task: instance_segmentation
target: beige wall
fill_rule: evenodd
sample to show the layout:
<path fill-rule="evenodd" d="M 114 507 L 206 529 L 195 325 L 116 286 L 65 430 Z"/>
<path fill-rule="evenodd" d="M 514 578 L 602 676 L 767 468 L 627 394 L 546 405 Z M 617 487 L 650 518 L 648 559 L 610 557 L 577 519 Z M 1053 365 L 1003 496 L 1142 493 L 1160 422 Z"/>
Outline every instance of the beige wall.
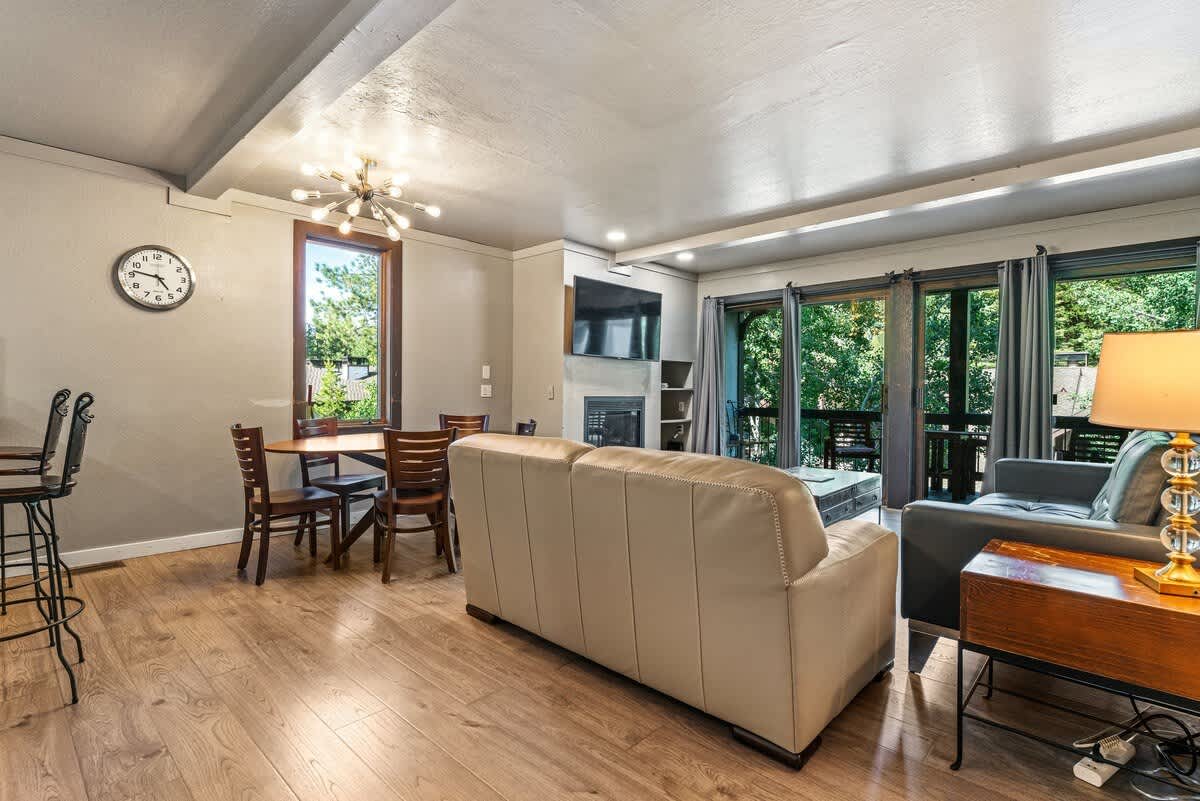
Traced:
<path fill-rule="evenodd" d="M 240 490 L 226 428 L 235 421 L 264 426 L 268 439 L 288 436 L 291 389 L 292 214 L 235 203 L 229 216 L 169 205 L 165 186 L 0 153 L 0 442 L 39 443 L 49 396 L 60 386 L 93 391 L 98 399 L 79 491 L 58 507 L 65 551 L 240 527 Z M 512 260 L 473 245 L 409 240 L 405 242 L 403 332 L 403 426 L 434 427 L 439 408 L 489 412 L 501 421 L 511 418 Z M 124 251 L 139 244 L 163 244 L 188 257 L 198 274 L 195 296 L 181 308 L 164 314 L 138 310 L 119 298 L 110 280 L 113 261 Z M 492 365 L 494 398 L 479 398 L 481 364 Z M 295 470 L 291 459 L 270 456 L 279 481 Z"/>
<path fill-rule="evenodd" d="M 537 434 L 544 436 L 559 437 L 563 435 L 562 399 L 563 383 L 563 333 L 564 327 L 563 252 L 560 248 L 514 259 L 512 295 L 513 315 L 513 367 L 512 414 L 520 420 L 537 419 Z"/>

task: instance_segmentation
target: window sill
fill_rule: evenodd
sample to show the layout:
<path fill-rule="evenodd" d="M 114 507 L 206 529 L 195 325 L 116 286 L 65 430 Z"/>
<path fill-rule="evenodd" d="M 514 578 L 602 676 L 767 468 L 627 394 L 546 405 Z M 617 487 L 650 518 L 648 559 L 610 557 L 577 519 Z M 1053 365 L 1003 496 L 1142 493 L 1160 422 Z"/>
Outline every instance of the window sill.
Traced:
<path fill-rule="evenodd" d="M 338 430 L 339 434 L 344 433 L 348 434 L 361 433 L 377 433 L 381 432 L 386 428 L 390 427 L 390 423 L 386 421 L 381 421 L 366 423 L 352 423 L 339 421 L 338 426 Z"/>

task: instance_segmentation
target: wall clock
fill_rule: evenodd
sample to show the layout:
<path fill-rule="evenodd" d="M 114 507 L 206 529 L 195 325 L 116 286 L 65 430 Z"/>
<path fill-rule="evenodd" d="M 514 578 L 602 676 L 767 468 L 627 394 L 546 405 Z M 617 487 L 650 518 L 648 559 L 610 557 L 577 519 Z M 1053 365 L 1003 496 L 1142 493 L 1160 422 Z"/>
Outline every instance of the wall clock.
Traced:
<path fill-rule="evenodd" d="M 140 307 L 157 311 L 164 311 L 176 308 L 192 297 L 195 285 L 195 274 L 189 262 L 183 257 L 166 247 L 157 245 L 144 245 L 129 250 L 118 259 L 113 269 L 114 282 L 120 294 L 130 302 Z"/>

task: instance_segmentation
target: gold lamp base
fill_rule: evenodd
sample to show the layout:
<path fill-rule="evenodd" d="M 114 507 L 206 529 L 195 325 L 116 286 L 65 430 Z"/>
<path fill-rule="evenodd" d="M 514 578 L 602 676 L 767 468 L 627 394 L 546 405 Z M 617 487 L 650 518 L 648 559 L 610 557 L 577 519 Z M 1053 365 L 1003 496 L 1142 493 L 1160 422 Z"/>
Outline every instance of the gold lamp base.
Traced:
<path fill-rule="evenodd" d="M 1196 549 L 1191 545 L 1200 535 L 1195 526 L 1192 500 L 1197 490 L 1195 452 L 1196 445 L 1189 433 L 1176 432 L 1170 443 L 1171 449 L 1163 456 L 1163 465 L 1170 476 L 1168 490 L 1162 494 L 1162 502 L 1167 511 L 1172 513 L 1168 524 L 1159 535 L 1169 551 L 1167 564 L 1157 569 L 1135 568 L 1135 577 L 1160 594 L 1191 597 L 1200 597 L 1200 572 L 1193 566 L 1197 558 L 1190 553 Z"/>
<path fill-rule="evenodd" d="M 1155 591 L 1160 594 L 1190 597 L 1200 597 L 1200 574 L 1189 564 L 1186 571 L 1178 571 L 1174 569 L 1180 566 L 1173 562 L 1162 568 L 1154 569 L 1138 567 L 1134 571 L 1135 577 Z M 1190 572 L 1190 577 L 1186 574 Z"/>

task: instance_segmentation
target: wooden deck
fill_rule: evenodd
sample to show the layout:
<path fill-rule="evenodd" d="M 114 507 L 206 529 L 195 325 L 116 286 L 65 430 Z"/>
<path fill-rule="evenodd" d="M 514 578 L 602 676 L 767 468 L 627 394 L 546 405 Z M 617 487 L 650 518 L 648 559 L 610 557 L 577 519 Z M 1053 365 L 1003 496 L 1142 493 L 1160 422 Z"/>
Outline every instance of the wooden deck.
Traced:
<path fill-rule="evenodd" d="M 1128 796 L 1128 781 L 1118 777 L 1102 792 L 1071 778 L 1071 759 L 994 730 L 969 729 L 963 771 L 952 773 L 954 652 L 943 642 L 920 678 L 907 675 L 902 635 L 894 674 L 868 687 L 826 731 L 823 744 L 802 772 L 791 771 L 734 742 L 723 724 L 508 625 L 489 626 L 465 615 L 461 577 L 447 576 L 427 534 L 398 544 L 397 579 L 383 587 L 370 563 L 370 542 L 355 546 L 348 569 L 335 574 L 282 537 L 273 544 L 268 582 L 259 589 L 235 571 L 236 545 L 142 558 L 77 576 L 76 589 L 90 604 L 79 624 L 87 660 L 79 669 L 81 702 L 64 706 L 64 680 L 42 638 L 0 645 L 0 798 L 4 801 L 392 801 L 396 799 L 507 801 L 581 798 L 631 801 L 718 799 L 1064 799 Z M 1021 722 L 1055 733 L 1075 733 L 1089 727 L 997 695 Z M 1040 678 L 999 669 L 997 677 L 1043 690 Z M 33 613 L 27 605 L 13 609 L 8 620 Z"/>

